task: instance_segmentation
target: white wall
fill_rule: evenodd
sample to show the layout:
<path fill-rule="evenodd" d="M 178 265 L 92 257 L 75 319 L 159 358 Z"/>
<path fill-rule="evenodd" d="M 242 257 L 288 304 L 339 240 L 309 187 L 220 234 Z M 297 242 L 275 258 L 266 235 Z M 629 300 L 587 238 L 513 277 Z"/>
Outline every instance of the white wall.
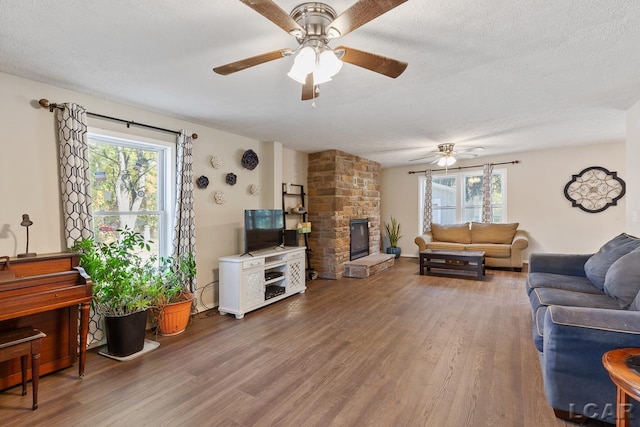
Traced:
<path fill-rule="evenodd" d="M 306 186 L 307 182 L 308 166 L 308 154 L 284 148 L 282 149 L 282 181 L 285 183 L 301 184 Z"/>
<path fill-rule="evenodd" d="M 594 145 L 527 152 L 514 155 L 490 157 L 460 162 L 460 166 L 481 164 L 488 162 L 495 163 L 521 160 L 521 164 L 501 166 L 507 168 L 507 222 L 520 222 L 520 228 L 529 232 L 530 244 L 525 256 L 532 252 L 586 253 L 595 251 L 604 243 L 616 235 L 626 230 L 625 205 L 627 195 L 616 205 L 598 214 L 590 214 L 572 206 L 564 196 L 563 188 L 573 175 L 590 166 L 601 166 L 617 173 L 626 181 L 625 143 L 604 143 Z M 382 169 L 382 219 L 387 222 L 392 214 L 402 225 L 403 237 L 400 244 L 404 256 L 417 256 L 417 247 L 412 240 L 419 234 L 418 214 L 418 174 L 408 175 L 409 170 L 423 170 L 432 165 L 417 165 Z"/>
<path fill-rule="evenodd" d="M 194 176 L 206 175 L 211 182 L 206 190 L 196 189 L 195 200 L 196 217 L 198 282 L 200 288 L 207 286 L 200 301 L 211 308 L 217 300 L 211 284 L 217 277 L 218 257 L 243 252 L 242 243 L 243 210 L 261 208 L 260 198 L 250 194 L 250 184 L 262 185 L 263 175 L 280 177 L 281 171 L 274 173 L 273 164 L 262 159 L 262 152 L 267 152 L 266 157 L 273 156 L 274 148 L 267 144 L 175 118 L 162 115 L 80 93 L 0 73 L 0 128 L 3 132 L 0 147 L 0 255 L 14 256 L 25 251 L 25 230 L 20 225 L 22 213 L 28 213 L 34 223 L 30 230 L 30 251 L 42 254 L 67 250 L 62 235 L 57 145 L 57 132 L 54 115 L 38 106 L 37 102 L 41 97 L 57 103 L 72 102 L 85 106 L 89 111 L 174 130 L 185 128 L 200 135 L 194 142 Z M 128 129 L 122 124 L 89 118 L 89 127 L 174 142 L 175 135 L 134 127 Z M 287 150 L 287 173 L 296 178 L 298 167 L 306 168 L 306 154 L 300 155 Z M 240 160 L 245 149 L 253 149 L 260 157 L 260 164 L 255 170 L 249 171 L 241 166 Z M 227 202 L 221 206 L 214 202 L 213 195 L 216 190 L 225 191 Z M 225 183 L 225 175 L 230 172 L 237 174 L 237 184 L 231 187 Z M 221 156 L 223 168 L 214 169 L 210 162 L 212 155 Z M 295 164 L 304 159 L 302 166 Z"/>
<path fill-rule="evenodd" d="M 640 183 L 640 100 L 627 111 L 627 134 L 626 157 L 627 181 L 627 229 L 629 233 L 635 236 L 640 236 L 640 195 L 639 191 Z"/>

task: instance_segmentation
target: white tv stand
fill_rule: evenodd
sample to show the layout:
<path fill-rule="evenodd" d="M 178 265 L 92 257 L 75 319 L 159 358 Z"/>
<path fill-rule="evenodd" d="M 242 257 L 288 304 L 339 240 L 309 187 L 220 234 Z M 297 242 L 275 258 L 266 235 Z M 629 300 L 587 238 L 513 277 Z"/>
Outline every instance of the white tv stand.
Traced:
<path fill-rule="evenodd" d="M 219 258 L 219 311 L 221 315 L 234 314 L 237 319 L 242 319 L 245 313 L 286 298 L 296 293 L 304 293 L 306 289 L 305 282 L 305 247 L 285 247 L 258 251 L 249 254 L 229 256 Z"/>

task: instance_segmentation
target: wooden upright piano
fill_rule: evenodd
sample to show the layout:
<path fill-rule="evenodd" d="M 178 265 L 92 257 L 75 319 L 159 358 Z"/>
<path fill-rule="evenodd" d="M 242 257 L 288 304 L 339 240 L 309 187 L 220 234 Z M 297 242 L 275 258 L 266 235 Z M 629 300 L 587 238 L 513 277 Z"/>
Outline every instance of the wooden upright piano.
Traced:
<path fill-rule="evenodd" d="M 92 297 L 92 284 L 90 279 L 79 266 L 79 255 L 69 253 L 41 255 L 30 258 L 10 258 L 11 269 L 15 274 L 16 278 L 0 281 L 0 332 L 23 326 L 31 326 L 42 331 L 47 335 L 42 341 L 40 371 L 41 375 L 72 366 L 76 361 L 79 344 L 79 377 L 84 375 L 90 304 Z M 21 383 L 20 364 L 18 359 L 0 363 L 0 390 Z M 78 331 L 78 310 L 80 306 L 80 327 Z M 0 261 L 0 267 L 4 267 L 4 261 Z"/>

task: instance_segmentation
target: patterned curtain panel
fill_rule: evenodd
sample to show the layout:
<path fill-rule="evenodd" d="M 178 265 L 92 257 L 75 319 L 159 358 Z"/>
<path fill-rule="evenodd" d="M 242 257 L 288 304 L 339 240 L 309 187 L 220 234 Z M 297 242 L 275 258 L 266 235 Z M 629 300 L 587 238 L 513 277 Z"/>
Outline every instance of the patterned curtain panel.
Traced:
<path fill-rule="evenodd" d="M 64 104 L 64 109 L 56 111 L 59 129 L 59 153 L 61 173 L 61 191 L 65 233 L 67 248 L 72 247 L 76 240 L 83 238 L 93 238 L 93 225 L 91 209 L 90 176 L 88 154 L 86 109 L 75 104 Z"/>
<path fill-rule="evenodd" d="M 432 199 L 432 170 L 425 170 L 425 179 L 424 205 L 423 220 L 423 233 L 430 230 L 433 218 Z"/>
<path fill-rule="evenodd" d="M 85 238 L 93 238 L 93 225 L 91 209 L 90 172 L 88 154 L 86 109 L 75 104 L 69 103 L 64 105 L 64 109 L 57 111 L 57 115 L 59 134 L 59 154 L 61 173 L 61 200 L 64 216 L 64 225 L 67 248 L 71 248 L 78 239 Z M 87 348 L 96 347 L 103 344 L 105 339 L 102 316 L 94 311 L 92 306 L 90 312 L 89 331 L 87 339 Z"/>
<path fill-rule="evenodd" d="M 181 130 L 177 137 L 176 146 L 177 159 L 176 164 L 176 220 L 173 239 L 173 256 L 183 256 L 191 252 L 195 256 L 196 251 L 195 242 L 195 218 L 194 201 L 192 140 L 191 132 L 186 130 Z M 191 284 L 191 292 L 195 292 L 197 288 L 195 277 Z"/>
<path fill-rule="evenodd" d="M 491 223 L 493 218 L 492 215 L 492 178 L 493 164 L 483 164 L 483 186 L 482 219 L 482 223 Z"/>

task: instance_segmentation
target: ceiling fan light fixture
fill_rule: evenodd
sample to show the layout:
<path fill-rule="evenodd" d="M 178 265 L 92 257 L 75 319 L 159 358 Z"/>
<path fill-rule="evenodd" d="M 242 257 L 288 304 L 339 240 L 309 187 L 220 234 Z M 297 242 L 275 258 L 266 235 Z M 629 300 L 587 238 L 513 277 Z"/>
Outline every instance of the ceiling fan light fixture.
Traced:
<path fill-rule="evenodd" d="M 304 46 L 300 51 L 294 60 L 294 64 L 287 75 L 294 80 L 301 84 L 305 84 L 306 77 L 309 73 L 313 73 L 313 80 L 316 85 L 330 81 L 342 68 L 342 63 L 331 49 L 326 47 L 322 49 L 318 54 L 316 48 L 309 46 Z"/>
<path fill-rule="evenodd" d="M 316 54 L 314 49 L 309 46 L 305 46 L 299 51 L 294 60 L 292 67 L 287 75 L 294 80 L 302 84 L 305 83 L 306 76 L 310 73 L 314 72 L 316 60 Z"/>
<path fill-rule="evenodd" d="M 452 165 L 456 163 L 456 159 L 454 157 L 450 156 L 446 156 L 442 157 L 438 160 L 437 165 L 441 167 L 447 166 L 447 167 Z"/>
<path fill-rule="evenodd" d="M 341 69 L 343 64 L 341 60 L 338 59 L 334 52 L 330 49 L 324 49 L 318 56 L 318 60 L 317 67 L 318 71 L 331 77 L 335 76 Z"/>
<path fill-rule="evenodd" d="M 313 81 L 314 85 L 325 83 L 332 80 L 331 76 L 327 74 L 320 71 L 320 70 L 316 69 L 313 73 Z"/>
<path fill-rule="evenodd" d="M 299 67 L 298 67 L 294 64 L 291 69 L 287 74 L 290 78 L 301 84 L 305 84 L 307 73 Z"/>

